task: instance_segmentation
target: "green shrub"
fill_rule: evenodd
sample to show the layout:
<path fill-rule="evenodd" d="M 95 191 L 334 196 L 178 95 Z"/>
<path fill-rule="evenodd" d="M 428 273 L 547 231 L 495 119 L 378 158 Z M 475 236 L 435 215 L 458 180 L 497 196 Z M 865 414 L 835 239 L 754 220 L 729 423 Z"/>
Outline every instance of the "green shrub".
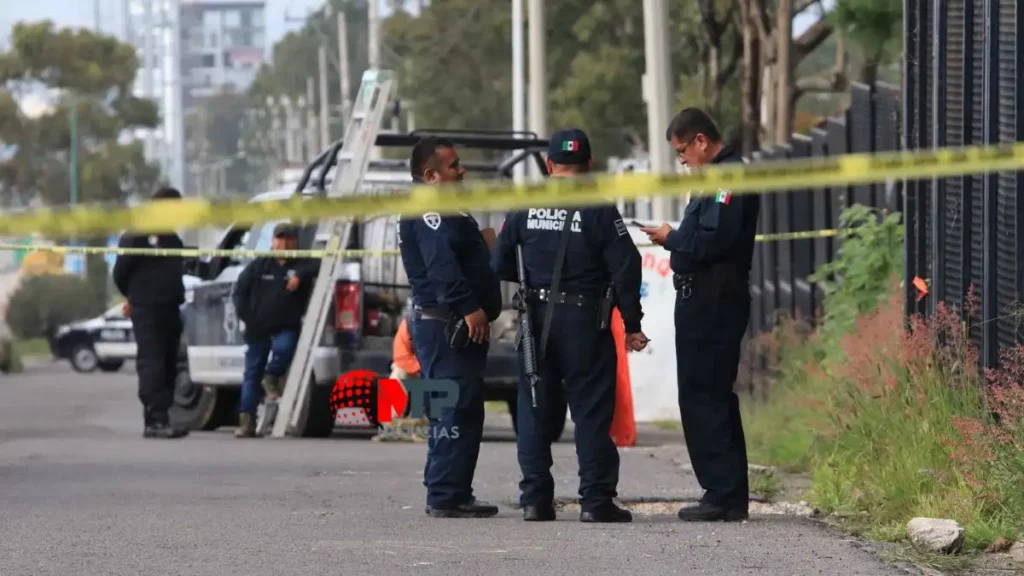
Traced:
<path fill-rule="evenodd" d="M 770 339 L 778 376 L 772 383 L 765 402 L 743 407 L 752 460 L 809 472 L 813 481 L 808 499 L 822 511 L 858 519 L 850 525 L 877 539 L 903 539 L 905 523 L 915 516 L 952 518 L 966 527 L 966 549 L 978 551 L 998 537 L 1013 538 L 1024 523 L 1024 387 L 1024 346 L 1003 351 L 1003 372 L 982 375 L 961 313 L 939 304 L 933 317 L 905 319 L 903 309 L 901 228 L 896 215 L 881 219 L 858 207 L 844 214 L 844 222 L 858 226 L 846 239 L 837 260 L 818 271 L 817 279 L 829 278 L 823 326 L 816 333 L 796 338 L 790 324 L 783 324 Z M 973 292 L 968 293 L 968 315 L 975 307 Z"/>
<path fill-rule="evenodd" d="M 824 292 L 824 330 L 830 333 L 845 331 L 851 329 L 857 317 L 872 311 L 885 302 L 889 295 L 893 280 L 902 278 L 904 269 L 903 262 L 904 230 L 899 212 L 881 216 L 872 209 L 858 204 L 846 209 L 840 216 L 841 227 L 845 229 L 836 259 L 818 268 L 809 280 L 819 283 Z"/>
<path fill-rule="evenodd" d="M 39 338 L 49 337 L 61 324 L 94 317 L 104 312 L 105 304 L 103 298 L 98 298 L 85 279 L 75 275 L 42 275 L 26 277 L 10 299 L 6 316 L 6 320 L 15 336 L 20 339 Z"/>

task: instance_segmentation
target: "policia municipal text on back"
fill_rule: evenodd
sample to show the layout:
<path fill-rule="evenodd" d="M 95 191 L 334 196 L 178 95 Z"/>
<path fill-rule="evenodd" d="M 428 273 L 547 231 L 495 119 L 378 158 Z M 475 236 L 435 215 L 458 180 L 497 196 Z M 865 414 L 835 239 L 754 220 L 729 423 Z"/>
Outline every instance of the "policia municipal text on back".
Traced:
<path fill-rule="evenodd" d="M 551 443 L 554 418 L 563 418 L 566 399 L 573 419 L 580 472 L 581 522 L 630 522 L 631 513 L 614 505 L 619 473 L 619 455 L 610 434 L 616 399 L 616 350 L 609 323 L 613 304 L 618 306 L 624 321 L 628 345 L 636 351 L 644 349 L 648 340 L 641 330 L 641 256 L 615 206 L 560 209 L 531 209 L 508 214 L 496 241 L 492 263 L 502 281 L 525 282 L 520 288 L 534 331 L 541 338 L 536 344 L 539 376 L 535 396 L 525 370 L 520 370 L 517 447 L 522 475 L 520 500 L 526 521 L 555 520 Z M 593 164 L 589 139 L 581 130 L 563 130 L 551 136 L 546 166 L 552 178 L 564 178 L 589 172 Z M 526 278 L 519 279 L 517 253 L 521 256 Z M 519 354 L 522 367 L 526 344 L 520 339 Z"/>

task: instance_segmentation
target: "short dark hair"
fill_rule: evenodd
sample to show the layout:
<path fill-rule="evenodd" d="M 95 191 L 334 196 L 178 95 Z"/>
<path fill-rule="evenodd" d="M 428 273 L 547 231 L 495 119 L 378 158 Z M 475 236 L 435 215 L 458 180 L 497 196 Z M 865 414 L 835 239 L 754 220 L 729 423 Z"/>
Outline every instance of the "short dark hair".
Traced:
<path fill-rule="evenodd" d="M 182 197 L 181 193 L 176 189 L 172 187 L 162 187 L 153 194 L 153 200 L 176 199 L 181 199 Z"/>
<path fill-rule="evenodd" d="M 411 175 L 414 181 L 422 181 L 423 172 L 427 169 L 429 163 L 434 159 L 439 148 L 455 148 L 454 144 L 451 140 L 441 137 L 425 137 L 418 141 L 412 150 L 410 161 L 410 165 Z"/>
<path fill-rule="evenodd" d="M 681 141 L 698 134 L 703 134 L 713 142 L 722 142 L 722 136 L 714 120 L 701 109 L 691 107 L 683 110 L 676 115 L 671 122 L 666 132 L 666 140 L 671 141 L 673 136 Z"/>

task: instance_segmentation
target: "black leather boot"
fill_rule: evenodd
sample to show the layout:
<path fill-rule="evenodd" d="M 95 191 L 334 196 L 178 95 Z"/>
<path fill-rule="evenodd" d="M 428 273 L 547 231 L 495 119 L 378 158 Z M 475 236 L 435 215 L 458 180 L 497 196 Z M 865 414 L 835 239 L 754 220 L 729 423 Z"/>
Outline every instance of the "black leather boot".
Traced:
<path fill-rule="evenodd" d="M 606 504 L 592 509 L 582 511 L 580 517 L 580 522 L 591 523 L 628 523 L 632 521 L 632 516 L 631 512 L 618 506 L 610 502 Z"/>
<path fill-rule="evenodd" d="M 696 505 L 682 508 L 678 512 L 677 516 L 684 521 L 694 521 L 713 522 L 720 521 L 731 522 L 747 520 L 749 518 L 748 509 L 733 508 L 707 503 L 700 503 Z"/>
<path fill-rule="evenodd" d="M 498 513 L 498 507 L 486 502 L 474 499 L 475 500 L 466 503 L 451 507 L 436 508 L 428 506 L 427 513 L 431 516 L 437 518 L 485 518 L 493 516 Z"/>
<path fill-rule="evenodd" d="M 534 522 L 543 521 L 554 521 L 556 518 L 556 512 L 554 507 L 550 505 L 543 505 L 537 506 L 531 505 L 523 506 L 523 517 L 524 521 L 530 521 Z"/>

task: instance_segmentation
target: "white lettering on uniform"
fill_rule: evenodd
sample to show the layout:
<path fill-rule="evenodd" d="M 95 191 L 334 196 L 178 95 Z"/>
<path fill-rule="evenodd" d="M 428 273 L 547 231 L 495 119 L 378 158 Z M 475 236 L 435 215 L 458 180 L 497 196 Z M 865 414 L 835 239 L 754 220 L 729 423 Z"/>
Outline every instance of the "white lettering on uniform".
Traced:
<path fill-rule="evenodd" d="M 556 209 L 544 208 L 538 209 L 532 208 L 528 210 L 526 228 L 529 230 L 561 231 L 568 213 L 566 209 Z M 576 233 L 580 233 L 582 220 L 579 210 L 574 215 L 571 232 Z"/>

